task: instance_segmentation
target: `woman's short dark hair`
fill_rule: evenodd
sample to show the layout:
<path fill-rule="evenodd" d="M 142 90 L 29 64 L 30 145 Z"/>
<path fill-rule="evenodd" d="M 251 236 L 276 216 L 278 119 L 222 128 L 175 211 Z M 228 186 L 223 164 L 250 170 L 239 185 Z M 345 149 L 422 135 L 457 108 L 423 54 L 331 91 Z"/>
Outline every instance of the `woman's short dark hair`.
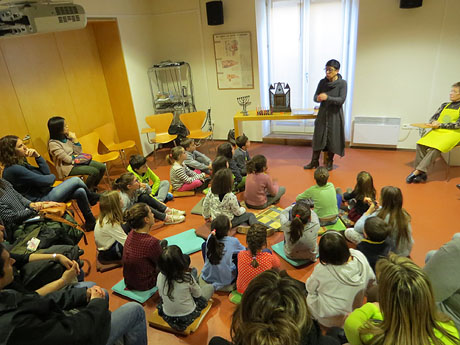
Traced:
<path fill-rule="evenodd" d="M 59 140 L 65 139 L 64 129 L 65 125 L 65 119 L 62 117 L 58 116 L 54 116 L 49 119 L 47 124 L 49 132 L 50 139 Z"/>
<path fill-rule="evenodd" d="M 340 68 L 340 64 L 339 61 L 335 60 L 336 59 L 332 59 L 330 60 L 326 63 L 326 67 L 332 67 L 336 69 L 337 70 L 341 69 Z"/>
<path fill-rule="evenodd" d="M 14 135 L 8 135 L 0 138 L 0 163 L 7 167 L 13 165 L 18 164 L 23 161 L 23 158 L 18 156 L 16 152 L 16 145 L 19 138 Z"/>
<path fill-rule="evenodd" d="M 231 159 L 233 158 L 233 149 L 231 144 L 227 142 L 220 145 L 219 146 L 217 152 L 217 156 L 223 156 L 230 160 Z"/>
<path fill-rule="evenodd" d="M 212 193 L 217 195 L 226 194 L 231 192 L 233 187 L 233 176 L 231 171 L 229 168 L 225 168 L 218 171 L 213 177 L 211 187 L 211 191 Z"/>
<path fill-rule="evenodd" d="M 131 167 L 133 170 L 137 170 L 145 164 L 147 160 L 146 159 L 143 155 L 137 154 L 135 155 L 131 155 L 129 161 L 129 163 Z"/>
<path fill-rule="evenodd" d="M 319 259 L 322 264 L 341 265 L 347 262 L 350 256 L 350 252 L 347 244 L 345 239 L 343 235 L 337 232 L 332 230 L 324 233 L 321 238 L 319 244 Z"/>
<path fill-rule="evenodd" d="M 149 207 L 147 204 L 143 203 L 137 203 L 128 209 L 124 212 L 124 221 L 127 222 L 131 229 L 139 229 L 143 228 L 146 224 L 145 219 L 149 214 Z"/>

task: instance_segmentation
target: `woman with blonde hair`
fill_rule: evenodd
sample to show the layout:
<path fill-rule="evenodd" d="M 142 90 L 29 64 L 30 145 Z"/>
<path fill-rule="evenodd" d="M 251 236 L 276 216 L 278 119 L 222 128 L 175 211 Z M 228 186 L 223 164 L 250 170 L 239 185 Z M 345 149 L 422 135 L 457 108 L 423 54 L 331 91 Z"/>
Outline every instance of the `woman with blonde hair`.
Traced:
<path fill-rule="evenodd" d="M 365 199 L 369 204 L 369 208 L 358 221 L 355 225 L 354 229 L 347 229 L 344 236 L 350 241 L 357 244 L 363 239 L 363 234 L 365 221 L 370 217 L 377 216 L 382 219 L 391 226 L 391 231 L 389 237 L 392 252 L 402 256 L 409 256 L 414 242 L 412 235 L 411 221 L 411 217 L 407 211 L 402 207 L 403 203 L 403 198 L 401 190 L 397 187 L 393 186 L 386 186 L 381 189 L 380 198 L 381 208 L 376 202 L 369 199 Z"/>
<path fill-rule="evenodd" d="M 410 259 L 391 254 L 388 258 L 383 258 L 378 261 L 376 267 L 378 284 L 379 303 L 368 303 L 352 312 L 345 322 L 345 332 L 350 345 L 370 344 L 375 345 L 429 345 L 460 344 L 459 335 L 454 323 L 445 315 L 437 311 L 435 304 L 431 283 L 427 275 Z"/>
<path fill-rule="evenodd" d="M 122 226 L 123 221 L 122 200 L 118 191 L 105 191 L 100 198 L 100 213 L 96 223 L 94 235 L 97 248 L 99 252 L 99 259 L 107 261 L 118 260 L 122 259 L 123 249 L 127 236 Z"/>
<path fill-rule="evenodd" d="M 272 270 L 267 270 L 252 280 L 242 297 L 242 301 L 236 308 L 233 314 L 231 328 L 232 343 L 236 345 L 285 345 L 312 344 L 333 345 L 340 344 L 335 339 L 322 335 L 318 324 L 312 319 L 307 306 L 303 291 L 301 291 L 296 281 L 285 274 Z M 230 345 L 228 341 L 219 337 L 215 337 L 210 340 L 210 345 Z"/>

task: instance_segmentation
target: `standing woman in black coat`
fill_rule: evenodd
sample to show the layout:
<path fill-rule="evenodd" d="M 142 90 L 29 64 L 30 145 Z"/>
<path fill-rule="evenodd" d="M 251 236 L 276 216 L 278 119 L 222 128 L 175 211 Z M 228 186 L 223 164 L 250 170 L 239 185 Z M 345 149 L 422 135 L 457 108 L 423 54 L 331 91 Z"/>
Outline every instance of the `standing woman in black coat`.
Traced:
<path fill-rule="evenodd" d="M 314 101 L 320 103 L 318 114 L 316 118 L 312 145 L 313 152 L 311 162 L 303 167 L 306 169 L 313 169 L 319 167 L 319 159 L 321 151 L 327 152 L 327 170 L 333 170 L 333 161 L 334 153 L 344 157 L 345 140 L 344 129 L 343 105 L 347 95 L 347 84 L 339 73 L 340 63 L 336 60 L 329 60 L 326 65 L 326 77 L 320 81 L 314 96 Z"/>

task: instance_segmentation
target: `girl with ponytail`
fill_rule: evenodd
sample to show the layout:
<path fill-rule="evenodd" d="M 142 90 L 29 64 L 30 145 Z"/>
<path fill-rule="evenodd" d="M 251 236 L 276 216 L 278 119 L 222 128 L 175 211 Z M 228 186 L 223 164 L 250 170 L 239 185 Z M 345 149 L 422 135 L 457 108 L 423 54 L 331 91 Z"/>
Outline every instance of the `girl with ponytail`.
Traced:
<path fill-rule="evenodd" d="M 238 266 L 237 289 L 238 293 L 243 294 L 249 284 L 256 276 L 265 271 L 273 268 L 278 270 L 280 266 L 280 262 L 277 256 L 272 253 L 270 249 L 266 249 L 267 245 L 267 227 L 259 222 L 251 226 L 247 234 L 247 238 L 248 250 L 242 251 L 238 253 Z"/>
<path fill-rule="evenodd" d="M 237 306 L 233 314 L 231 328 L 232 345 L 241 345 L 265 344 L 274 345 L 311 345 L 315 344 L 330 345 L 339 345 L 338 341 L 327 336 L 323 336 L 318 325 L 312 318 L 307 307 L 305 298 L 297 283 L 290 277 L 274 270 L 267 270 L 256 277 L 252 280 L 242 298 L 241 304 Z M 215 337 L 210 340 L 210 345 L 230 345 L 230 342 L 220 337 Z"/>
<path fill-rule="evenodd" d="M 288 258 L 295 260 L 309 260 L 315 262 L 318 252 L 317 237 L 318 239 L 318 232 L 320 228 L 318 216 L 305 205 L 299 203 L 291 207 L 290 207 L 283 211 L 283 215 L 281 218 L 281 223 L 284 234 L 284 250 Z M 292 211 L 291 220 L 289 220 L 289 215 Z"/>
<path fill-rule="evenodd" d="M 231 291 L 235 289 L 234 283 L 236 279 L 237 269 L 232 257 L 239 252 L 246 249 L 235 237 L 228 236 L 231 224 L 229 219 L 226 215 L 220 214 L 211 222 L 211 233 L 207 239 L 205 251 L 205 263 L 201 275 L 201 279 L 207 283 L 213 285 L 216 291 Z"/>

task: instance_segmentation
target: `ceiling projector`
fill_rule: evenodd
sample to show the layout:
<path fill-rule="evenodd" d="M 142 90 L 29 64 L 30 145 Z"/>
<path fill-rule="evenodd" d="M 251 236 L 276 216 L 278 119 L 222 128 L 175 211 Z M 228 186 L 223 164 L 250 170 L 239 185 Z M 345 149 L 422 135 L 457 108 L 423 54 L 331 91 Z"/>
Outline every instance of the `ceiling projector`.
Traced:
<path fill-rule="evenodd" d="M 3 3 L 0 0 L 0 37 L 5 36 L 18 36 L 59 31 L 80 29 L 86 26 L 87 20 L 84 9 L 81 5 L 74 4 L 70 2 L 15 2 Z"/>

